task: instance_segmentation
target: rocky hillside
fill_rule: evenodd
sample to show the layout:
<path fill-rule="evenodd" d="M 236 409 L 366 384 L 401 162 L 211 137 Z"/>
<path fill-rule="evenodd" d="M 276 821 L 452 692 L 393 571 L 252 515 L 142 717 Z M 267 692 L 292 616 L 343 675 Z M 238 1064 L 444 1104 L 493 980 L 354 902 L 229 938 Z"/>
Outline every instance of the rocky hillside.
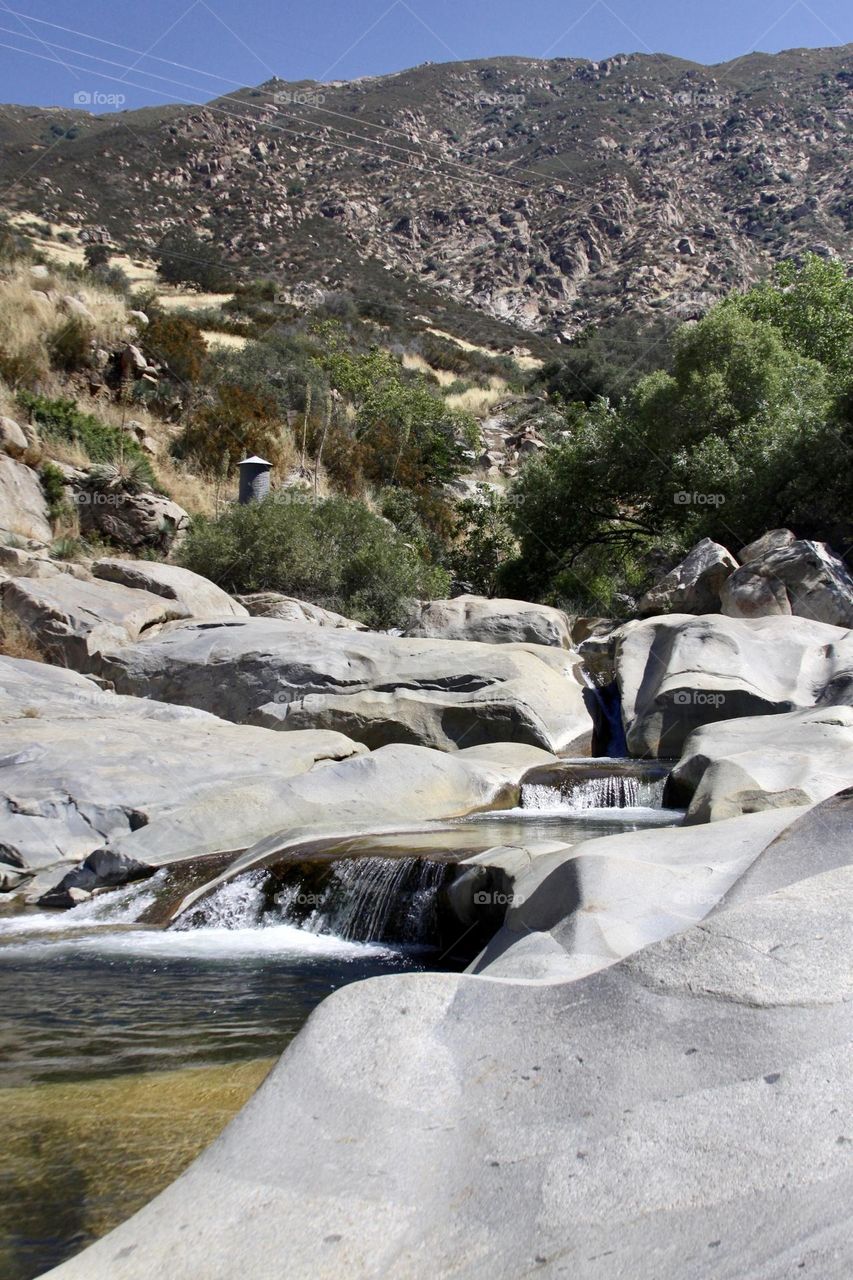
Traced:
<path fill-rule="evenodd" d="M 683 316 L 696 314 L 718 295 L 758 278 L 773 260 L 804 250 L 846 254 L 853 220 L 850 48 L 755 54 L 712 69 L 667 56 L 621 55 L 599 62 L 513 58 L 422 66 L 395 75 L 327 85 L 270 83 L 200 106 L 173 105 L 97 117 L 79 110 L 0 107 L 0 155 L 15 206 L 85 231 L 103 227 L 120 247 L 150 253 L 168 229 L 186 224 L 210 240 L 239 274 L 273 276 L 286 291 L 310 282 L 389 293 L 424 308 L 427 294 L 459 301 L 517 326 L 568 338 L 588 322 L 626 310 L 662 308 Z"/>

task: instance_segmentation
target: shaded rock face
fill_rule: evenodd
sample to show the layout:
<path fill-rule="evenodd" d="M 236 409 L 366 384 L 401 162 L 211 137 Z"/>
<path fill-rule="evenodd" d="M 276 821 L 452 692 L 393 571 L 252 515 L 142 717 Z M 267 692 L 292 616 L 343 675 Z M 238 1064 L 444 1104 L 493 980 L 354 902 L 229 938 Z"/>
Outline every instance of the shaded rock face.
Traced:
<path fill-rule="evenodd" d="M 162 1272 L 174 1280 L 196 1280 L 199 1239 L 204 1240 L 206 1280 L 228 1280 L 249 1265 L 255 1275 L 310 1280 L 391 1275 L 417 1280 L 571 1274 L 594 1280 L 629 1275 L 644 1280 L 766 1280 L 810 1270 L 822 1280 L 845 1280 L 853 1266 L 849 1221 L 853 1166 L 845 1119 L 853 1102 L 849 1065 L 853 1034 L 849 931 L 853 900 L 849 834 L 853 804 L 849 794 L 812 809 L 775 835 L 776 812 L 714 825 L 706 857 L 735 864 L 726 829 L 754 832 L 740 847 L 749 864 L 710 915 L 667 937 L 643 945 L 609 966 L 573 979 L 513 980 L 499 976 L 499 957 L 479 975 L 413 974 L 374 979 L 342 988 L 320 1006 L 248 1106 L 187 1172 L 136 1216 L 54 1273 L 56 1280 L 140 1280 Z M 531 921 L 530 945 L 552 946 L 555 928 L 570 936 L 584 901 L 568 896 L 561 921 Z M 598 910 L 614 907 L 611 930 L 622 917 L 619 879 L 603 876 Z"/>
<path fill-rule="evenodd" d="M 248 614 L 254 617 L 265 617 L 293 623 L 306 623 L 318 626 L 363 631 L 368 629 L 365 625 L 319 606 L 274 592 L 261 592 L 234 597 Z"/>
<path fill-rule="evenodd" d="M 463 595 L 452 599 L 425 602 L 421 605 L 417 616 L 405 633 L 408 637 L 474 641 L 490 644 L 521 643 L 525 642 L 565 648 L 571 648 L 570 620 L 562 610 L 522 601 Z"/>
<path fill-rule="evenodd" d="M 669 778 L 666 790 L 667 799 L 674 804 L 689 804 L 687 823 L 709 822 L 766 809 L 816 803 L 853 784 L 853 710 L 848 706 L 832 706 L 767 716 L 748 717 L 707 725 L 694 731 L 687 740 L 680 759 Z"/>
<path fill-rule="evenodd" d="M 95 561 L 91 568 L 95 578 L 120 584 L 127 587 L 148 592 L 176 602 L 181 606 L 184 617 L 206 618 L 211 617 L 247 617 L 248 611 L 220 588 L 202 576 L 178 566 L 150 561 L 129 561 L 109 558 Z"/>
<path fill-rule="evenodd" d="M 742 564 L 724 583 L 722 589 L 722 612 L 731 617 L 759 617 L 777 615 L 794 615 L 838 626 L 853 627 L 853 578 L 842 561 L 823 543 L 795 539 L 789 530 L 778 530 L 766 535 L 741 553 Z"/>
<path fill-rule="evenodd" d="M 673 616 L 630 623 L 615 634 L 616 666 L 629 753 L 638 756 L 678 757 L 690 732 L 704 724 L 747 716 L 775 714 L 810 707 L 852 702 L 853 637 L 843 629 L 801 618 L 734 619 L 720 616 Z"/>
<path fill-rule="evenodd" d="M 118 493 L 105 493 L 82 484 L 77 490 L 75 499 L 82 533 L 99 535 L 122 547 L 130 549 L 150 547 L 165 553 L 169 551 L 189 526 L 189 516 L 185 510 L 163 495 L 146 492 L 136 494 Z"/>
<path fill-rule="evenodd" d="M 639 600 L 638 609 L 639 616 L 650 616 L 676 612 L 702 614 L 719 612 L 721 607 L 721 591 L 726 580 L 737 567 L 737 562 L 726 548 L 707 537 L 694 547 L 687 557 Z"/>
<path fill-rule="evenodd" d="M 147 640 L 100 656 L 99 671 L 121 692 L 200 707 L 237 722 L 249 721 L 269 727 L 335 729 L 373 748 L 399 741 L 450 750 L 496 741 L 527 743 L 550 751 L 564 749 L 584 738 L 591 726 L 580 685 L 555 668 L 546 649 L 540 659 L 534 648 L 395 638 L 387 635 L 289 625 L 269 618 L 174 625 Z"/>
<path fill-rule="evenodd" d="M 30 468 L 0 452 L 0 530 L 46 543 L 52 539 L 52 531 L 47 504 L 37 473 Z"/>

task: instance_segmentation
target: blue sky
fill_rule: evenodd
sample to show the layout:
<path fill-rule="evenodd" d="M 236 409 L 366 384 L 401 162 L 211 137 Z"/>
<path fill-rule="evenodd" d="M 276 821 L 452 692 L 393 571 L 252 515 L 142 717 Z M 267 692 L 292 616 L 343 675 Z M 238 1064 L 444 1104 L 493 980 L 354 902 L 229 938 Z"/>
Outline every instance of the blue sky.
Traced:
<path fill-rule="evenodd" d="M 0 0 L 0 101 L 68 106 L 81 101 L 96 111 L 157 105 L 177 100 L 198 101 L 279 75 L 285 79 L 335 79 L 390 72 L 428 60 L 442 61 L 508 54 L 599 58 L 617 52 L 665 52 L 710 64 L 757 50 L 770 52 L 798 46 L 830 46 L 853 41 L 853 5 L 843 0 L 599 0 L 365 0 L 102 0 Z"/>

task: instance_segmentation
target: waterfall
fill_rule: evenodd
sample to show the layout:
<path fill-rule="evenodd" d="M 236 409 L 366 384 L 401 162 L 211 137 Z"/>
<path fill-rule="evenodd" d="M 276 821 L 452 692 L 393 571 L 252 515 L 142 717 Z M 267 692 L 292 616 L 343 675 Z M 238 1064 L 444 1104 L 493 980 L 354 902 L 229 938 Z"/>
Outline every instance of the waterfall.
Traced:
<path fill-rule="evenodd" d="M 521 803 L 523 809 L 544 811 L 642 807 L 649 808 L 661 808 L 664 785 L 664 778 L 639 778 L 635 776 L 615 773 L 574 782 L 567 788 L 542 784 L 526 784 L 522 786 Z"/>
<path fill-rule="evenodd" d="M 252 870 L 224 883 L 202 900 L 192 909 L 179 917 L 172 927 L 177 931 L 199 928 L 218 928 L 231 930 L 260 927 L 265 905 L 264 885 L 267 874 L 261 870 Z"/>
<path fill-rule="evenodd" d="M 419 944 L 427 943 L 434 934 L 436 897 L 447 875 L 447 865 L 441 862 L 414 858 L 362 858 L 342 860 L 332 865 L 332 873 L 319 902 L 303 926 L 313 932 L 330 933 L 347 941 L 391 941 Z"/>
<path fill-rule="evenodd" d="M 306 877 L 285 884 L 272 896 L 270 874 L 266 869 L 255 869 L 224 883 L 177 920 L 172 929 L 182 931 L 202 928 L 231 930 L 264 929 L 286 924 L 312 935 L 333 936 L 345 942 L 388 942 L 424 945 L 434 940 L 436 933 L 436 910 L 438 894 L 449 872 L 446 863 L 416 858 L 368 858 L 342 859 L 331 864 L 322 878 Z"/>

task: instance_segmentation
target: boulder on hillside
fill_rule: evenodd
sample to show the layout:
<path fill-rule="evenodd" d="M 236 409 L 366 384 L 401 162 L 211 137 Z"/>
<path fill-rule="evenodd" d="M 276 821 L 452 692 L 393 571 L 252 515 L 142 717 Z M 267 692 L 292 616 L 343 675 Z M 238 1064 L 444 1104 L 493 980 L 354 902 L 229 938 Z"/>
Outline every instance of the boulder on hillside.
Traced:
<path fill-rule="evenodd" d="M 800 617 L 737 619 L 721 616 L 672 615 L 629 623 L 614 634 L 614 658 L 629 752 L 635 756 L 678 757 L 690 732 L 704 724 L 746 716 L 767 715 L 821 705 L 853 704 L 853 635 L 847 630 Z"/>
<path fill-rule="evenodd" d="M 571 648 L 571 622 L 563 611 L 548 606 L 510 599 L 494 599 L 472 595 L 462 595 L 452 599 L 429 601 L 421 604 L 415 617 L 404 633 L 409 637 L 474 641 L 490 644 L 525 642 L 565 648 Z"/>
<path fill-rule="evenodd" d="M 644 594 L 638 604 L 638 613 L 643 617 L 673 613 L 707 614 L 719 612 L 721 607 L 721 590 L 727 578 L 737 567 L 737 562 L 724 546 L 706 537 L 654 587 Z"/>
<path fill-rule="evenodd" d="M 235 596 L 235 600 L 253 617 L 274 618 L 284 622 L 303 623 L 317 626 L 365 631 L 369 629 L 366 625 L 324 608 L 274 591 L 268 591 Z"/>
<path fill-rule="evenodd" d="M 43 543 L 49 543 L 53 536 L 47 502 L 37 473 L 27 466 L 0 452 L 0 530 Z"/>
<path fill-rule="evenodd" d="M 105 581 L 90 581 L 63 573 L 45 579 L 19 578 L 7 580 L 0 588 L 3 609 L 17 619 L 49 661 L 85 671 L 90 670 L 94 656 L 101 648 L 110 648 L 136 640 L 147 628 L 186 617 L 186 610 L 178 603 L 148 592 Z"/>
<path fill-rule="evenodd" d="M 130 549 L 149 547 L 164 553 L 168 552 L 189 526 L 189 515 L 182 507 L 163 495 L 150 492 L 133 493 L 107 492 L 86 482 L 76 487 L 75 501 L 83 534 L 97 534 L 122 547 Z"/>
<path fill-rule="evenodd" d="M 209 580 L 187 569 L 175 565 L 151 561 L 131 561 L 105 557 L 92 563 L 92 572 L 95 578 L 120 584 L 126 587 L 145 591 L 176 602 L 182 608 L 184 617 L 202 618 L 225 617 L 245 617 L 249 615 L 246 608 Z"/>
<path fill-rule="evenodd" d="M 813 804 L 853 785 L 853 709 L 849 705 L 812 708 L 769 716 L 752 716 L 706 725 L 692 732 L 686 742 L 680 759 L 667 781 L 666 803 L 688 806 L 687 824 L 712 822 L 762 810 Z"/>
<path fill-rule="evenodd" d="M 722 590 L 722 612 L 731 617 L 759 617 L 789 614 L 843 627 L 853 627 L 853 578 L 844 563 L 823 543 L 797 539 L 787 529 L 773 532 L 744 550 L 741 556 L 752 556 L 725 581 Z"/>
<path fill-rule="evenodd" d="M 767 532 L 740 550 L 737 554 L 737 560 L 741 564 L 763 559 L 768 555 L 786 548 L 797 541 L 796 535 L 788 529 L 775 529 Z"/>
<path fill-rule="evenodd" d="M 527 743 L 554 752 L 582 746 L 592 726 L 579 683 L 564 672 L 572 667 L 569 654 L 538 646 L 492 645 L 453 641 L 400 638 L 383 634 L 317 627 L 306 644 L 306 626 L 259 618 L 173 625 L 138 644 L 101 655 L 97 668 L 120 692 L 175 701 L 213 711 L 237 722 L 252 722 L 284 728 L 332 727 L 373 748 L 394 742 L 409 742 L 449 750 L 496 741 Z"/>
<path fill-rule="evenodd" d="M 0 451 L 14 458 L 21 458 L 28 451 L 29 445 L 26 434 L 16 421 L 8 417 L 0 416 Z"/>

